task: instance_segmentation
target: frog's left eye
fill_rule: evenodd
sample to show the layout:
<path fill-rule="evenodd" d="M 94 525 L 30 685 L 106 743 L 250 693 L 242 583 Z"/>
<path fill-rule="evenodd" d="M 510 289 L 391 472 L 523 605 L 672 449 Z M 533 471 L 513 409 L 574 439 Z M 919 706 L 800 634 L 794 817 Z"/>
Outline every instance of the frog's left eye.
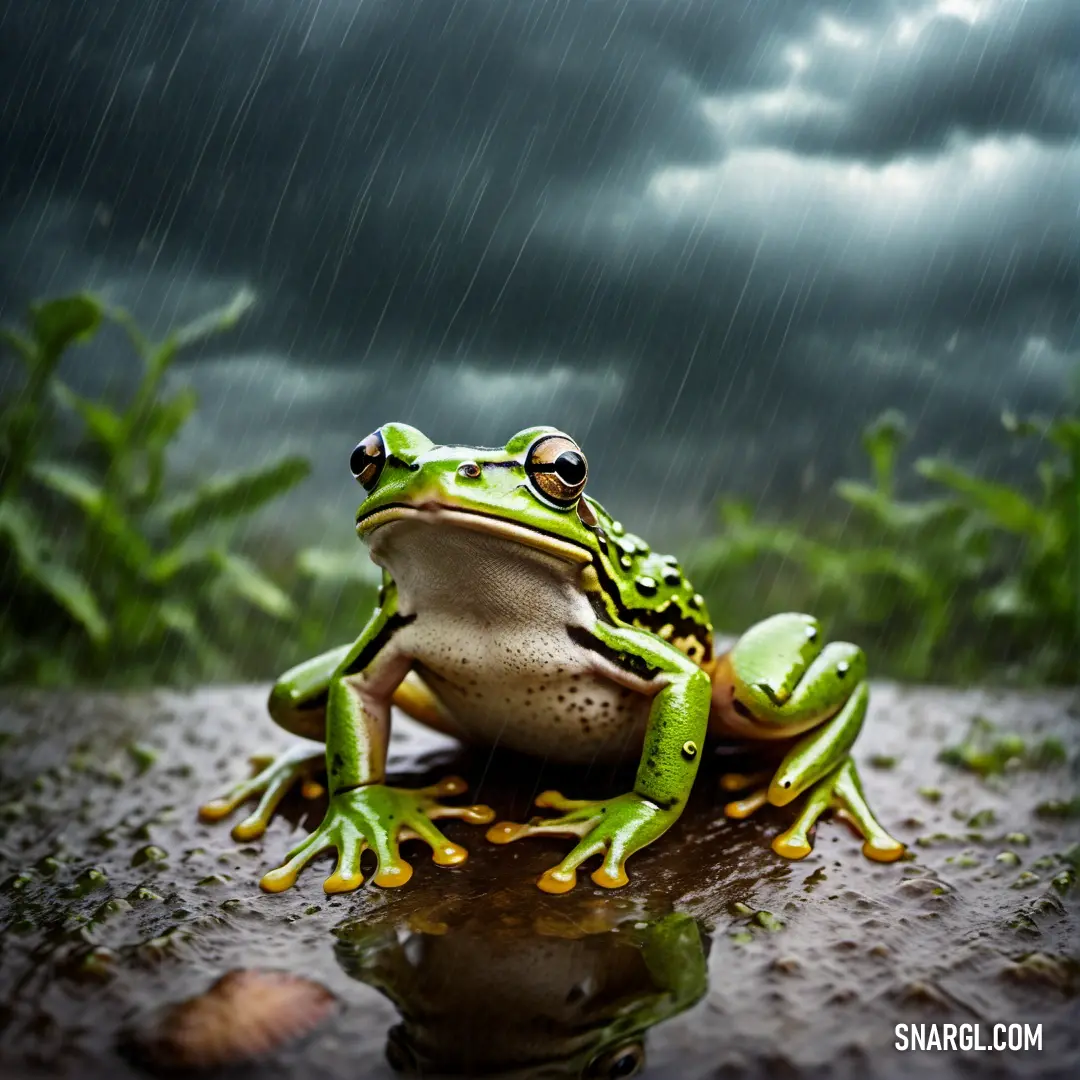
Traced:
<path fill-rule="evenodd" d="M 356 480 L 369 492 L 373 490 L 378 481 L 386 460 L 385 446 L 381 433 L 377 431 L 367 437 L 353 449 L 350 459 L 350 468 Z"/>
<path fill-rule="evenodd" d="M 549 435 L 539 439 L 530 447 L 525 463 L 526 471 L 533 486 L 546 498 L 560 505 L 572 505 L 580 495 L 585 485 L 588 471 L 586 461 L 579 448 L 572 440 L 562 435 Z"/>

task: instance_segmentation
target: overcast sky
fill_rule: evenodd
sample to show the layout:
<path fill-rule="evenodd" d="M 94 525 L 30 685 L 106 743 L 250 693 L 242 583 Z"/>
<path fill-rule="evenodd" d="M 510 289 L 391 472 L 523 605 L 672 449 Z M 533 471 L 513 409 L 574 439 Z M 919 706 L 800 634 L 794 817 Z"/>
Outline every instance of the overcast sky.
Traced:
<path fill-rule="evenodd" d="M 318 462 L 310 492 L 332 543 L 347 542 L 357 491 L 346 473 L 350 447 L 380 421 L 407 420 L 439 440 L 497 444 L 527 424 L 558 423 L 580 440 L 593 468 L 589 489 L 637 527 L 660 537 L 701 528 L 718 494 L 738 490 L 773 500 L 807 485 L 812 495 L 857 463 L 857 430 L 883 406 L 899 403 L 918 425 L 920 446 L 977 456 L 1006 404 L 1046 408 L 1061 400 L 1080 354 L 1080 2 L 1071 0 L 228 0 L 0 1 L 0 317 L 11 319 L 31 296 L 90 284 L 161 330 L 250 286 L 259 301 L 243 329 L 177 369 L 205 398 L 181 449 L 181 465 L 219 468 L 298 448 Z M 132 365 L 106 343 L 71 375 L 86 386 L 121 391 Z"/>

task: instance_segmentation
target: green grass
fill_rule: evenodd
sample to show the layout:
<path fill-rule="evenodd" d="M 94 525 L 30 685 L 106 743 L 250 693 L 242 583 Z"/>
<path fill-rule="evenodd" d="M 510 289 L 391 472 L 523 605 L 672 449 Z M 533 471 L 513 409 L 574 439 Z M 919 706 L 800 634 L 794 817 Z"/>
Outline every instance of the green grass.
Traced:
<path fill-rule="evenodd" d="M 719 534 L 692 551 L 685 562 L 724 628 L 733 630 L 772 613 L 793 608 L 811 611 L 826 620 L 831 635 L 848 637 L 867 647 L 876 673 L 917 681 L 1076 684 L 1080 679 L 1080 420 L 1074 410 L 1054 420 L 1002 417 L 1002 438 L 1037 441 L 1041 456 L 1029 491 L 994 482 L 941 457 L 923 457 L 914 463 L 914 473 L 931 486 L 932 495 L 908 502 L 897 497 L 899 460 L 909 434 L 903 415 L 891 409 L 868 426 L 862 436 L 871 474 L 868 480 L 843 479 L 834 485 L 833 526 L 758 519 L 745 501 L 721 501 Z"/>
<path fill-rule="evenodd" d="M 233 326 L 253 301 L 243 292 L 230 305 L 170 334 L 162 343 L 148 342 L 128 315 L 85 293 L 46 302 L 32 307 L 24 330 L 4 330 L 0 343 L 16 355 L 24 374 L 21 392 L 0 409 L 0 591 L 8 599 L 0 636 L 0 680 L 33 684 L 178 682 L 236 671 L 231 655 L 234 642 L 249 634 L 252 609 L 264 619 L 291 622 L 296 613 L 290 596 L 231 544 L 229 525 L 286 492 L 309 474 L 307 461 L 289 456 L 253 471 L 219 476 L 174 496 L 166 495 L 167 451 L 198 405 L 193 390 L 165 391 L 165 377 L 181 350 Z M 78 396 L 57 374 L 64 353 L 93 338 L 108 320 L 121 326 L 142 362 L 142 377 L 124 408 Z M 59 424 L 79 426 L 79 449 L 60 462 L 45 435 Z"/>

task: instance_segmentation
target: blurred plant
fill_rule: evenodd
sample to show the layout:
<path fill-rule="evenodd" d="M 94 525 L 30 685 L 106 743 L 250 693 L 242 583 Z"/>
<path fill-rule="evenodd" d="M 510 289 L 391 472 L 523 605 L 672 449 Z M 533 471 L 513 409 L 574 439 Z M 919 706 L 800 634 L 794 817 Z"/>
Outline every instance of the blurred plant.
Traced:
<path fill-rule="evenodd" d="M 848 635 L 867 645 L 889 674 L 906 678 L 963 680 L 1019 664 L 1028 679 L 1076 682 L 1080 674 L 1080 420 L 1020 421 L 1007 414 L 1003 425 L 1010 436 L 1042 438 L 1053 450 L 1037 468 L 1042 494 L 1037 502 L 1008 485 L 991 482 L 941 458 L 924 458 L 915 463 L 918 475 L 947 491 L 946 495 L 905 502 L 895 496 L 897 459 L 909 433 L 903 415 L 890 409 L 865 428 L 862 439 L 873 481 L 840 480 L 833 489 L 848 509 L 830 529 L 755 522 L 752 508 L 745 501 L 725 500 L 720 504 L 721 534 L 700 547 L 688 562 L 696 580 L 713 602 L 714 616 L 734 610 L 750 622 L 781 608 L 804 607 L 828 620 L 831 633 Z M 744 583 L 756 564 L 761 582 L 772 570 L 772 587 L 755 589 L 760 610 L 748 612 Z"/>
<path fill-rule="evenodd" d="M 1068 416 L 1052 421 L 1041 419 L 1019 420 L 1008 412 L 1003 418 L 1004 429 L 1016 438 L 1036 437 L 1051 449 L 1036 468 L 1041 492 L 1034 499 L 1009 486 L 991 482 L 940 458 L 924 458 L 915 465 L 922 477 L 950 489 L 974 521 L 1016 539 L 1020 555 L 1010 568 L 995 567 L 997 580 L 978 594 L 974 611 L 979 620 L 1002 625 L 1009 634 L 1031 642 L 1029 661 L 1035 670 L 1062 681 L 1080 683 L 1080 417 Z"/>
<path fill-rule="evenodd" d="M 1037 741 L 1027 740 L 1014 732 L 999 732 L 993 724 L 984 717 L 978 715 L 972 718 L 967 734 L 961 743 L 944 747 L 937 757 L 940 761 L 977 774 L 984 778 L 1001 774 L 1012 768 L 1044 769 L 1064 765 L 1067 761 L 1067 751 L 1063 743 L 1055 737 L 1048 737 Z"/>
<path fill-rule="evenodd" d="M 133 682 L 148 678 L 173 680 L 232 668 L 215 643 L 214 628 L 223 598 L 241 601 L 276 619 L 290 619 L 295 612 L 287 595 L 251 561 L 231 548 L 220 524 L 246 516 L 294 486 L 310 472 L 307 460 L 290 456 L 253 471 L 220 476 L 171 498 L 165 492 L 167 450 L 197 406 L 196 394 L 190 387 L 167 394 L 163 381 L 181 350 L 233 326 L 252 304 L 253 296 L 244 290 L 229 304 L 172 333 L 159 345 L 149 342 L 126 312 L 108 309 L 95 297 L 83 293 L 32 306 L 26 334 L 4 330 L 0 341 L 20 359 L 25 375 L 21 393 L 0 408 L 0 589 L 8 599 L 1 637 L 0 680 L 52 684 L 81 679 Z M 122 327 L 142 361 L 142 377 L 125 409 L 78 395 L 57 376 L 58 365 L 69 348 L 93 337 L 107 320 Z M 55 408 L 82 421 L 82 438 L 76 466 L 42 457 Z"/>

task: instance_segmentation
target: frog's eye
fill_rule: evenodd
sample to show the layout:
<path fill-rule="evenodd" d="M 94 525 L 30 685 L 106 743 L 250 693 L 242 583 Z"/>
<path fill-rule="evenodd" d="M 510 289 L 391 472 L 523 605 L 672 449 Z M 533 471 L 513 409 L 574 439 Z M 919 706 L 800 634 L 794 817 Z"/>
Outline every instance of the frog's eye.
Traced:
<path fill-rule="evenodd" d="M 350 457 L 350 468 L 356 480 L 369 492 L 373 490 L 378 481 L 386 461 L 385 445 L 381 433 L 377 431 L 367 437 L 354 448 Z"/>
<path fill-rule="evenodd" d="M 588 1080 L 623 1080 L 637 1074 L 645 1065 L 645 1053 L 641 1043 L 635 1042 L 623 1045 L 593 1061 L 585 1074 Z"/>
<path fill-rule="evenodd" d="M 546 498 L 560 505 L 572 505 L 580 495 L 585 485 L 588 470 L 586 461 L 577 445 L 564 435 L 549 435 L 539 439 L 530 447 L 525 464 L 526 471 L 533 486 Z"/>

